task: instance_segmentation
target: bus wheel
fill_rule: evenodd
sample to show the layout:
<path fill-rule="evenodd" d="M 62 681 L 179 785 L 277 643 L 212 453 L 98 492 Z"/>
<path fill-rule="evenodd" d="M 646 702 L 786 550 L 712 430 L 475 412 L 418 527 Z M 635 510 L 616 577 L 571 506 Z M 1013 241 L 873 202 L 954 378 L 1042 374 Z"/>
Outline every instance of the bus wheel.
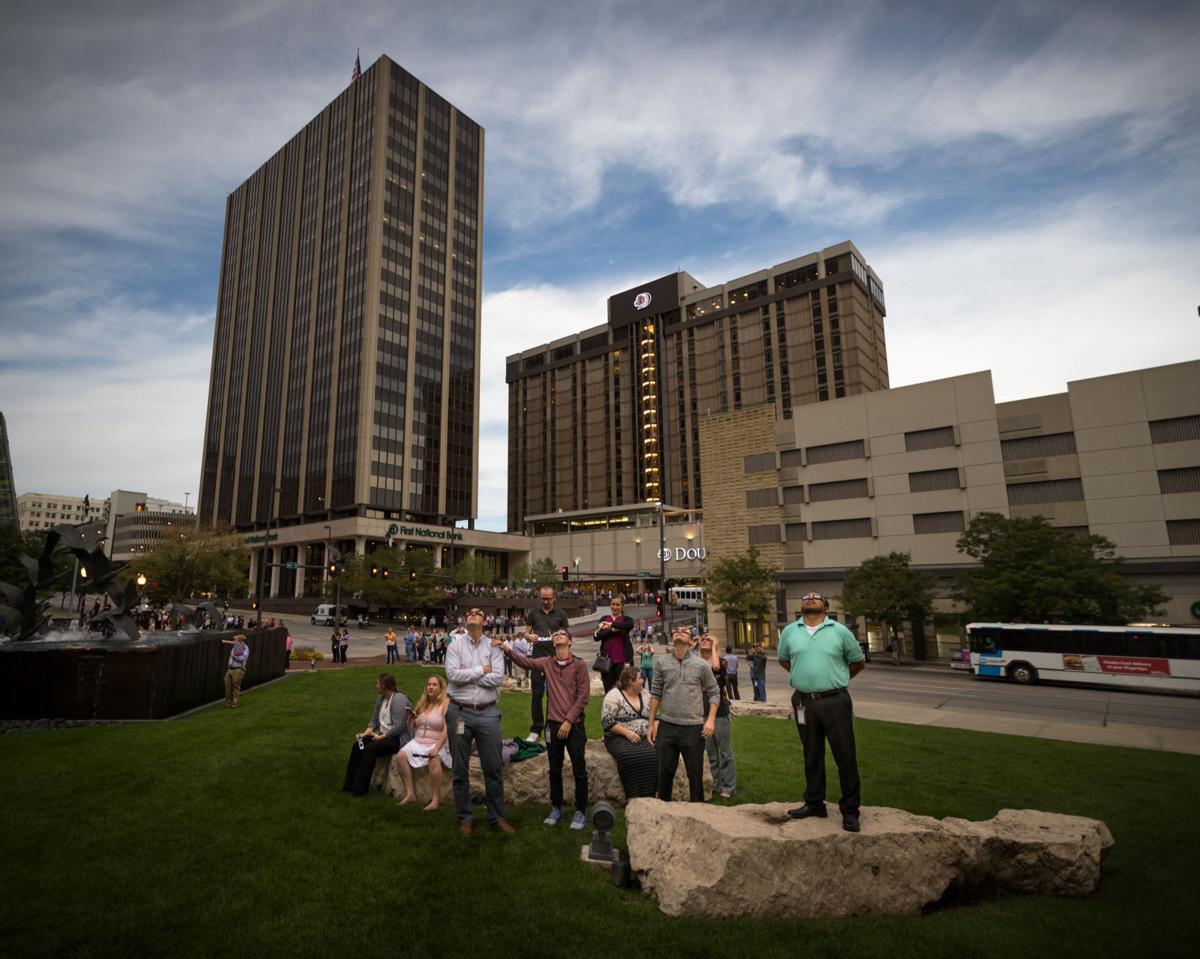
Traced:
<path fill-rule="evenodd" d="M 1036 683 L 1037 679 L 1037 673 L 1034 667 L 1027 663 L 1021 662 L 1011 664 L 1008 668 L 1008 676 L 1014 683 L 1025 685 Z"/>

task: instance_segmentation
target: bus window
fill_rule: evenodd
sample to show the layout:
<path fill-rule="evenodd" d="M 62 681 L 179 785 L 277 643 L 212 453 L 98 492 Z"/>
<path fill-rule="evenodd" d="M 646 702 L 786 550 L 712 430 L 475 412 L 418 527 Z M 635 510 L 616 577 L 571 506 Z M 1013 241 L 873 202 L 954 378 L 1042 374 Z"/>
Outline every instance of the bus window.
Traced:
<path fill-rule="evenodd" d="M 997 651 L 994 635 L 987 632 L 977 630 L 971 632 L 969 636 L 970 648 L 972 652 L 981 653 L 993 653 Z"/>

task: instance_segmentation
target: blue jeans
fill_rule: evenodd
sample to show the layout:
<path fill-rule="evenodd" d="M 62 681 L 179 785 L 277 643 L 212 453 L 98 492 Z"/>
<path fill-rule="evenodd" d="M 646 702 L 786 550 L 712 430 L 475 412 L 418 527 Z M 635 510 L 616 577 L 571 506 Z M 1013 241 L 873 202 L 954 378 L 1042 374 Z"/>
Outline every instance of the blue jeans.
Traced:
<path fill-rule="evenodd" d="M 640 670 L 644 683 L 644 687 L 649 690 L 653 681 L 653 667 L 642 667 Z"/>
<path fill-rule="evenodd" d="M 754 701 L 759 702 L 766 702 L 766 683 L 765 678 L 756 678 L 752 680 L 754 689 Z"/>
<path fill-rule="evenodd" d="M 493 824 L 506 818 L 501 767 L 501 751 L 500 710 L 495 704 L 482 710 L 460 707 L 452 702 L 447 711 L 448 736 L 452 758 L 453 792 L 459 822 L 473 822 L 474 811 L 470 793 L 469 765 L 472 740 L 476 743 L 481 768 L 485 779 L 485 796 L 488 819 Z M 463 722 L 463 733 L 458 735 L 458 723 Z"/>

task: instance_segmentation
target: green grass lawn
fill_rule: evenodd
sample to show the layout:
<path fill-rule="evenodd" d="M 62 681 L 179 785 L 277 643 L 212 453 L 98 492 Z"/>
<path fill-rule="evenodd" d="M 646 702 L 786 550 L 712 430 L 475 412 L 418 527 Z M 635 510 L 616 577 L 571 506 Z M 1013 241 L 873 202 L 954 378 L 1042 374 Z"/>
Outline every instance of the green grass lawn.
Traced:
<path fill-rule="evenodd" d="M 669 919 L 648 896 L 611 887 L 604 872 L 579 864 L 580 833 L 542 827 L 545 807 L 509 808 L 518 835 L 503 837 L 482 826 L 469 841 L 457 835 L 452 807 L 430 814 L 375 794 L 358 800 L 338 791 L 351 736 L 370 717 L 374 668 L 299 675 L 246 695 L 236 712 L 219 707 L 169 722 L 0 735 L 0 955 L 109 956 L 220 955 L 583 956 L 684 955 L 707 956 L 1123 956 L 1194 955 L 1200 925 L 1195 904 L 1200 847 L 1196 816 L 1200 763 L 1197 757 L 865 721 L 857 723 L 864 801 L 934 816 L 989 817 L 1002 808 L 1031 808 L 1097 817 L 1107 822 L 1116 840 L 1099 893 L 1083 900 L 1012 896 L 920 917 L 793 921 Z M 740 717 L 734 724 L 740 802 L 799 800 L 802 790 L 801 746 L 788 722 Z M 520 735 L 528 728 L 528 696 L 511 693 L 503 701 L 505 734 Z M 415 695 L 426 671 L 402 667 L 399 682 Z M 598 701 L 589 707 L 588 727 L 598 735 Z"/>

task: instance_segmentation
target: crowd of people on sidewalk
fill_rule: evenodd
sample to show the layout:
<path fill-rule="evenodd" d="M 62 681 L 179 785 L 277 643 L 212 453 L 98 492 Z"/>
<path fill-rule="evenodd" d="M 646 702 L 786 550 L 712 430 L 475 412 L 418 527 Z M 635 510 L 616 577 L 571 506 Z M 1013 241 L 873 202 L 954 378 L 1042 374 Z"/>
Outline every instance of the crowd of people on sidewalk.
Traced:
<path fill-rule="evenodd" d="M 343 787 L 356 795 L 366 794 L 378 757 L 392 756 L 406 788 L 402 803 L 416 802 L 414 771 L 427 768 L 431 797 L 426 810 L 439 807 L 444 776 L 449 772 L 460 833 L 472 835 L 475 817 L 468 774 L 470 757 L 475 753 L 484 778 L 486 817 L 495 830 L 512 833 L 505 808 L 499 695 L 507 670 L 514 664 L 532 678 L 530 743 L 543 743 L 547 753 L 550 809 L 544 823 L 552 827 L 564 819 L 563 767 L 569 758 L 575 785 L 570 829 L 584 829 L 589 792 L 585 712 L 591 693 L 591 671 L 599 672 L 604 690 L 600 719 L 603 744 L 615 762 L 627 799 L 649 796 L 671 801 L 680 760 L 684 762 L 690 802 L 705 802 L 703 767 L 707 757 L 716 796 L 732 799 L 737 789 L 737 766 L 733 747 L 730 700 L 740 698 L 737 680 L 739 664 L 730 647 L 722 654 L 712 636 L 683 627 L 673 630 L 669 651 L 656 655 L 647 640 L 634 645 L 637 624 L 624 614 L 622 597 L 616 596 L 594 631 L 601 649 L 591 666 L 573 652 L 567 617 L 557 606 L 554 587 L 543 587 L 520 632 L 497 623 L 476 607 L 466 612 L 462 630 L 445 636 L 440 649 L 446 676 L 430 676 L 415 707 L 397 687 L 393 674 L 380 674 L 372 719 L 352 744 Z M 828 601 L 812 592 L 802 599 L 802 618 L 781 632 L 778 656 L 793 688 L 792 708 L 804 755 L 804 805 L 788 812 L 795 819 L 825 816 L 825 745 L 828 741 L 839 772 L 844 830 L 858 832 L 860 794 L 849 691 L 850 678 L 863 668 L 863 653 L 850 631 L 827 615 Z M 755 701 L 765 700 L 765 650 L 757 646 L 747 655 Z M 419 645 L 424 636 L 411 629 L 402 641 L 425 661 Z M 389 663 L 399 660 L 401 638 L 388 630 Z"/>

